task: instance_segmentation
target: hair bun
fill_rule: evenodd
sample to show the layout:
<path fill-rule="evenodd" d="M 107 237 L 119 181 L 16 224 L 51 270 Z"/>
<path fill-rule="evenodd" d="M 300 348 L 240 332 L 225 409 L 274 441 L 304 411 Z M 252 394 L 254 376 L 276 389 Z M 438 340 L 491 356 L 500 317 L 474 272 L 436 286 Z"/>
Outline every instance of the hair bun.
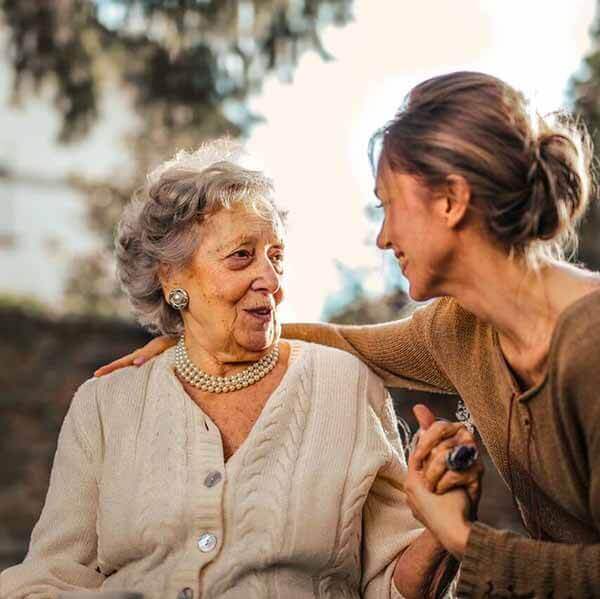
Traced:
<path fill-rule="evenodd" d="M 570 230 L 585 210 L 589 194 L 587 173 L 589 166 L 587 155 L 588 137 L 586 131 L 576 131 L 577 127 L 569 123 L 561 123 L 552 131 L 546 124 L 546 130 L 541 132 L 533 144 L 531 155 L 531 162 L 527 177 L 530 190 L 527 222 L 529 230 L 523 233 L 532 240 L 549 240 L 559 237 Z"/>

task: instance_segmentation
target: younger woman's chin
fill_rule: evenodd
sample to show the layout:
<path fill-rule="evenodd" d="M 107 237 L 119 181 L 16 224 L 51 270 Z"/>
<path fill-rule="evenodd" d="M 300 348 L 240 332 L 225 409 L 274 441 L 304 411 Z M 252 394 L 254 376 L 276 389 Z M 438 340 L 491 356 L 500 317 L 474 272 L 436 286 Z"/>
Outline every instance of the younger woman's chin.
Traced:
<path fill-rule="evenodd" d="M 409 281 L 409 286 L 407 292 L 408 296 L 415 302 L 420 302 L 427 301 L 433 298 L 438 296 L 433 293 L 431 289 L 424 288 L 416 284 L 412 284 L 411 285 Z"/>

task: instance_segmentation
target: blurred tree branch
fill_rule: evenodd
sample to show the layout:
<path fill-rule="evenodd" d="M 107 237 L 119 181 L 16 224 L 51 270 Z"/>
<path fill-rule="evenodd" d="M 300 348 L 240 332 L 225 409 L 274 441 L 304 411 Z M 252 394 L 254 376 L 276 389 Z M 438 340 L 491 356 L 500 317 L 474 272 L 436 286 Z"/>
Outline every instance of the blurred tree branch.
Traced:
<path fill-rule="evenodd" d="M 600 154 L 600 9 L 600 3 L 597 2 L 595 19 L 590 31 L 593 42 L 592 51 L 584 58 L 582 66 L 577 74 L 572 77 L 569 86 L 569 91 L 576 112 L 581 115 L 593 138 L 595 150 L 596 178 L 600 175 L 598 168 L 598 158 Z M 587 267 L 596 270 L 600 269 L 600 204 L 597 197 L 597 188 L 594 194 L 592 205 L 581 225 L 578 258 Z"/>
<path fill-rule="evenodd" d="M 81 310 L 106 313 L 123 309 L 116 285 L 111 283 L 108 250 L 112 246 L 113 230 L 124 203 L 147 170 L 177 148 L 197 146 L 202 139 L 227 134 L 236 137 L 247 132 L 260 117 L 248 111 L 247 99 L 260 90 L 265 79 L 271 73 L 289 81 L 302 54 L 311 49 L 325 60 L 331 58 L 322 45 L 321 32 L 326 25 L 345 25 L 351 18 L 351 0 L 0 0 L 0 16 L 8 32 L 8 57 L 14 73 L 13 100 L 18 103 L 27 93 L 49 93 L 62 120 L 59 142 L 75 142 L 88 135 L 100 117 L 100 99 L 109 82 L 130 94 L 141 124 L 126 142 L 134 158 L 135 168 L 127 182 L 91 181 L 74 177 L 72 183 L 86 194 L 89 226 L 104 241 L 104 250 L 76 260 L 66 298 Z"/>
<path fill-rule="evenodd" d="M 134 94 L 136 108 L 143 114 L 148 110 L 154 114 L 153 125 L 161 124 L 169 130 L 192 127 L 213 136 L 227 130 L 238 132 L 251 123 L 247 116 L 238 123 L 226 116 L 224 109 L 227 102 L 239 103 L 240 110 L 250 94 L 259 91 L 267 73 L 276 72 L 281 76 L 290 76 L 303 51 L 316 50 L 324 60 L 329 58 L 321 42 L 319 31 L 328 24 L 345 24 L 351 17 L 351 0 L 0 0 L 0 9 L 9 33 L 9 56 L 15 75 L 15 99 L 19 100 L 28 85 L 38 92 L 43 84 L 52 83 L 55 105 L 63 118 L 60 141 L 71 141 L 87 134 L 98 118 L 98 99 L 106 69 L 111 70 Z"/>

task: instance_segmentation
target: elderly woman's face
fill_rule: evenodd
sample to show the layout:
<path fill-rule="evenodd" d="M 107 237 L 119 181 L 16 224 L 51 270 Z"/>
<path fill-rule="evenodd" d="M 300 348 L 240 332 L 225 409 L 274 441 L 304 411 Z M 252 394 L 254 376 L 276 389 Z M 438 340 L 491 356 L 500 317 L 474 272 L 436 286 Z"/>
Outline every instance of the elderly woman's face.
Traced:
<path fill-rule="evenodd" d="M 173 281 L 187 289 L 190 299 L 189 307 L 183 314 L 186 334 L 191 332 L 196 340 L 210 350 L 229 353 L 259 352 L 269 348 L 278 340 L 280 332 L 276 309 L 283 297 L 281 282 L 283 271 L 283 256 L 284 252 L 283 227 L 277 216 L 274 223 L 241 206 L 228 210 L 224 209 L 208 217 L 200 227 L 201 242 L 190 264 L 184 271 L 177 273 Z"/>

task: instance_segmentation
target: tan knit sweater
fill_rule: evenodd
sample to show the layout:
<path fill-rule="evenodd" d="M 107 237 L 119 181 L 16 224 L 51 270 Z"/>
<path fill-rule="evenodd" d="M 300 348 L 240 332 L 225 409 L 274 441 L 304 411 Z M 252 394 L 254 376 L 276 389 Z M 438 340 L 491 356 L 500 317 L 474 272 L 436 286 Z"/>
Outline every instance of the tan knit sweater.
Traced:
<path fill-rule="evenodd" d="M 469 539 L 458 587 L 459 595 L 465 597 L 526 597 L 583 598 L 600 596 L 600 291 L 595 291 L 573 304 L 561 315 L 553 336 L 545 379 L 525 393 L 521 393 L 501 353 L 496 332 L 448 298 L 440 299 L 417 311 L 409 319 L 373 326 L 290 325 L 284 331 L 285 335 L 338 347 L 356 354 L 382 376 L 388 385 L 459 394 L 467 405 L 494 462 L 516 496 L 527 526 L 535 540 L 475 523 Z M 510 446 L 508 450 L 510 412 Z"/>
<path fill-rule="evenodd" d="M 356 598 L 400 598 L 391 580 L 397 554 L 421 532 L 405 503 L 402 487 L 406 469 L 390 400 L 380 380 L 353 356 L 330 348 L 294 342 L 290 366 L 241 448 L 225 464 L 218 428 L 187 395 L 172 371 L 173 349 L 138 369 L 132 367 L 86 383 L 76 393 L 61 430 L 47 498 L 25 561 L 0 574 L 1 599 L 55 599 L 60 590 L 121 589 L 142 591 L 147 599 Z"/>

